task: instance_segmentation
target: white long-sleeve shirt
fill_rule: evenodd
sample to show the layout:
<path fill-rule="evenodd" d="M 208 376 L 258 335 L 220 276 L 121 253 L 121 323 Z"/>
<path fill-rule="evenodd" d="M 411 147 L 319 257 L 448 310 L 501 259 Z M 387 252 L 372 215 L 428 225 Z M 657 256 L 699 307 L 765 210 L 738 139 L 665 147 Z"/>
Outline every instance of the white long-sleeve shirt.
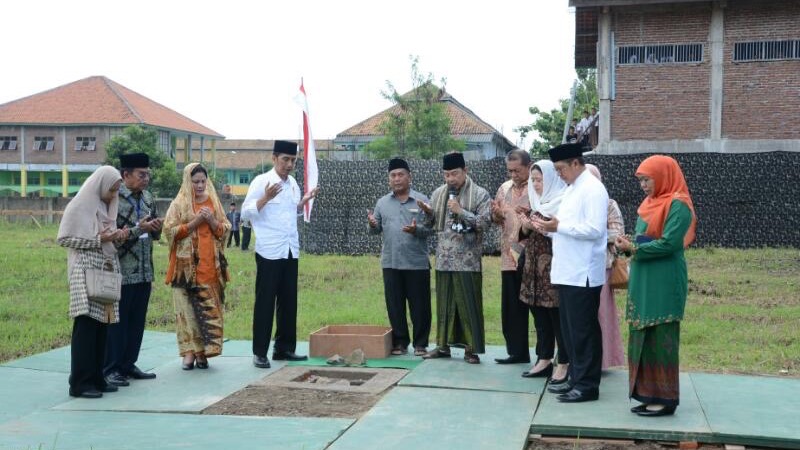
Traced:
<path fill-rule="evenodd" d="M 297 226 L 298 214 L 297 207 L 302 198 L 301 191 L 295 179 L 290 175 L 283 181 L 273 169 L 268 172 L 258 176 L 251 182 L 245 199 L 242 205 L 241 215 L 243 220 L 250 220 L 256 239 L 255 251 L 263 258 L 272 260 L 288 258 L 290 250 L 293 259 L 299 258 L 299 238 Z M 257 208 L 257 201 L 264 196 L 266 185 L 282 184 L 282 190 L 278 195 L 261 208 L 261 212 Z"/>
<path fill-rule="evenodd" d="M 608 195 L 604 185 L 587 170 L 583 172 L 566 190 L 556 216 L 559 221 L 557 231 L 552 234 L 553 256 L 551 268 L 551 284 L 585 287 L 594 287 L 603 285 L 606 280 L 606 267 L 605 263 L 607 239 Z"/>

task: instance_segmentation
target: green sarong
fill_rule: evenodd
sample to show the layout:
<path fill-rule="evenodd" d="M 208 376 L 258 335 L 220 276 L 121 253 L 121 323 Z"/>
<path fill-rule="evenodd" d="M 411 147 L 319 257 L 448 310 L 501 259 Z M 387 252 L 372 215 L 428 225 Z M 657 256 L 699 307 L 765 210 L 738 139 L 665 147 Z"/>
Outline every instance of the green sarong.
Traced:
<path fill-rule="evenodd" d="M 629 396 L 643 403 L 675 406 L 679 405 L 679 352 L 680 322 L 671 322 L 637 330 L 631 327 L 630 332 L 628 351 L 629 385 Z"/>
<path fill-rule="evenodd" d="M 482 272 L 464 272 L 436 271 L 437 330 L 437 344 L 440 348 L 450 346 L 464 347 L 471 352 L 480 354 L 485 352 L 485 344 L 484 321 L 482 303 Z"/>

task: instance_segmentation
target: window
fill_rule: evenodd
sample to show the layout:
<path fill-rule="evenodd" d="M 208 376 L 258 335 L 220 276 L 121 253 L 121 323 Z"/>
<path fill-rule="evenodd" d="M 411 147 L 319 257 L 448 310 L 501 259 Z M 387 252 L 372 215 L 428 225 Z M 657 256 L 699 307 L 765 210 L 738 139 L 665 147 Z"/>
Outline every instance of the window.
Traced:
<path fill-rule="evenodd" d="M 17 136 L 0 136 L 0 150 L 16 150 L 17 146 Z"/>
<path fill-rule="evenodd" d="M 96 137 L 76 137 L 75 146 L 75 151 L 94 151 L 95 149 Z"/>
<path fill-rule="evenodd" d="M 53 151 L 54 147 L 54 137 L 35 137 L 33 146 L 33 150 L 44 151 Z"/>
<path fill-rule="evenodd" d="M 734 44 L 733 59 L 734 62 L 769 61 L 780 60 L 795 60 L 800 59 L 800 40 L 785 40 L 781 41 L 742 42 Z"/>
<path fill-rule="evenodd" d="M 78 178 L 69 178 L 68 180 L 68 184 L 71 186 L 79 186 L 82 184 Z"/>
<path fill-rule="evenodd" d="M 47 185 L 50 186 L 60 186 L 61 184 L 61 180 L 58 178 L 48 178 L 47 181 Z"/>
<path fill-rule="evenodd" d="M 617 50 L 617 65 L 665 64 L 684 63 L 695 63 L 703 61 L 703 44 L 654 44 L 656 45 L 633 46 L 620 46 Z"/>
<path fill-rule="evenodd" d="M 249 184 L 250 180 L 250 175 L 248 174 L 240 174 L 239 177 L 239 184 Z"/>

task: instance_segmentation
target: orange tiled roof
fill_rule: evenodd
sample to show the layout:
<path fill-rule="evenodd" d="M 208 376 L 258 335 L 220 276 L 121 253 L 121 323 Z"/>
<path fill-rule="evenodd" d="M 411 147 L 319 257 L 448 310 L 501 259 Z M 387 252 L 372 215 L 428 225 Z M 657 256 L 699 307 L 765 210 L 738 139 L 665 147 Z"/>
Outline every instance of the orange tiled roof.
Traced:
<path fill-rule="evenodd" d="M 64 125 L 103 124 L 114 125 L 139 124 L 171 129 L 209 137 L 222 138 L 220 134 L 103 76 L 93 76 L 36 94 L 0 105 L 0 123 L 16 124 Z"/>
<path fill-rule="evenodd" d="M 498 131 L 478 117 L 477 115 L 443 90 L 440 90 L 440 94 L 439 102 L 445 103 L 445 113 L 450 118 L 451 126 L 451 135 L 455 136 L 464 135 L 487 134 L 500 134 Z M 375 136 L 384 134 L 380 131 L 380 125 L 391 115 L 399 113 L 400 109 L 398 105 L 393 106 L 339 133 L 336 138 L 344 136 Z M 413 91 L 403 94 L 403 97 L 409 96 Z"/>

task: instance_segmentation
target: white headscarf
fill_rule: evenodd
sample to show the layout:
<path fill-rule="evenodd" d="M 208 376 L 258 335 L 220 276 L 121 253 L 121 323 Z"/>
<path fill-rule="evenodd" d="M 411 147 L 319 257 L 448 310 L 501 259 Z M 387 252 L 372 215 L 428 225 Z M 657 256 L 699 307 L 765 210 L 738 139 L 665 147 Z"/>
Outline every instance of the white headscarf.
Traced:
<path fill-rule="evenodd" d="M 539 160 L 531 168 L 532 172 L 536 166 L 541 170 L 543 177 L 543 188 L 541 197 L 536 193 L 533 184 L 533 176 L 529 177 L 528 182 L 528 194 L 532 210 L 538 212 L 547 218 L 553 217 L 557 212 L 567 185 L 559 176 L 556 171 L 553 163 L 549 160 Z"/>
<path fill-rule="evenodd" d="M 116 194 L 107 205 L 101 197 L 118 181 L 123 180 L 118 170 L 110 166 L 101 166 L 87 178 L 74 198 L 70 201 L 65 209 L 59 228 L 58 238 L 67 237 L 76 237 L 91 240 L 96 239 L 100 233 L 107 231 L 113 231 L 117 229 L 116 224 L 119 198 Z M 111 241 L 102 244 L 104 254 L 110 257 L 116 254 L 116 249 Z"/>

